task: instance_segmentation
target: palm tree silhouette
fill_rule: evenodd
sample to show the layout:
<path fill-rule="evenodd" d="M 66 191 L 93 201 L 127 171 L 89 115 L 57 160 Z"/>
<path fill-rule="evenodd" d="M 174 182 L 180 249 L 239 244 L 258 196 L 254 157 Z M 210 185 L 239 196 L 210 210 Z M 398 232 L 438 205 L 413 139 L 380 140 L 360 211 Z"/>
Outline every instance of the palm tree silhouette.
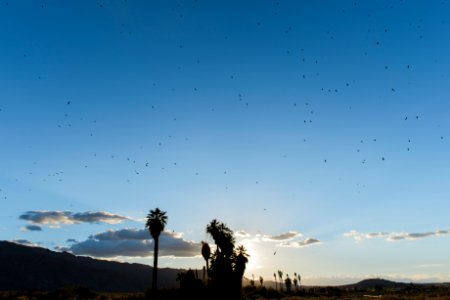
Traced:
<path fill-rule="evenodd" d="M 209 268 L 209 260 L 211 256 L 211 250 L 209 244 L 203 241 L 202 242 L 202 247 L 201 251 L 202 255 L 206 262 L 206 272 L 208 280 L 209 280 L 209 274 L 208 276 Z"/>
<path fill-rule="evenodd" d="M 298 273 L 294 272 L 294 277 L 293 281 L 295 288 L 296 292 L 298 289 L 298 283 L 297 274 Z"/>
<path fill-rule="evenodd" d="M 249 255 L 247 251 L 243 245 L 241 245 L 237 247 L 235 255 L 235 264 L 234 269 L 237 276 L 238 283 L 239 289 L 240 291 L 242 288 L 242 280 L 245 270 L 247 262 L 248 264 L 248 259 Z"/>
<path fill-rule="evenodd" d="M 292 280 L 290 279 L 289 274 L 286 274 L 285 284 L 286 288 L 286 290 L 289 294 L 290 293 L 292 284 Z"/>
<path fill-rule="evenodd" d="M 278 274 L 280 281 L 280 290 L 284 289 L 283 288 L 283 271 L 279 270 L 278 269 Z"/>
<path fill-rule="evenodd" d="M 216 252 L 226 257 L 232 257 L 235 240 L 232 230 L 226 226 L 226 224 L 220 222 L 214 219 L 207 225 L 206 232 L 211 235 L 217 247 Z"/>
<path fill-rule="evenodd" d="M 167 223 L 168 218 L 165 211 L 162 211 L 158 208 L 150 211 L 148 215 L 147 214 L 146 228 L 148 228 L 150 233 L 154 240 L 154 261 L 153 266 L 152 287 L 152 291 L 156 293 L 157 287 L 157 271 L 159 244 L 159 237 L 164 228 Z"/>
<path fill-rule="evenodd" d="M 213 281 L 212 283 L 226 289 L 226 283 L 232 276 L 233 271 L 232 266 L 232 259 L 235 241 L 232 230 L 222 223 L 214 219 L 207 225 L 206 232 L 211 235 L 216 245 L 216 249 L 212 255 L 211 260 L 211 274 Z"/>
<path fill-rule="evenodd" d="M 211 235 L 215 243 L 216 247 L 215 251 L 210 256 L 210 272 L 211 286 L 215 291 L 216 295 L 215 299 L 224 299 L 228 300 L 235 299 L 241 299 L 242 284 L 242 280 L 247 262 L 249 256 L 244 246 L 234 247 L 235 240 L 233 231 L 225 224 L 214 219 L 206 226 L 206 232 Z"/>
<path fill-rule="evenodd" d="M 272 274 L 274 275 L 275 284 L 276 286 L 275 290 L 277 290 L 277 284 L 276 273 Z"/>

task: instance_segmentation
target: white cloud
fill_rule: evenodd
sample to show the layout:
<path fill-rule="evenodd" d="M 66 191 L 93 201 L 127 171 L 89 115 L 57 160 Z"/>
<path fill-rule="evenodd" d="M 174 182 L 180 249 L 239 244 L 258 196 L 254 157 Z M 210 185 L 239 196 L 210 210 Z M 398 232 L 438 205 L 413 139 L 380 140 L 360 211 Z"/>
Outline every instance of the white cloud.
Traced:
<path fill-rule="evenodd" d="M 321 244 L 322 242 L 317 239 L 313 238 L 306 238 L 305 240 L 297 241 L 289 241 L 279 244 L 280 247 L 299 248 L 306 247 L 315 244 Z"/>
<path fill-rule="evenodd" d="M 367 239 L 380 238 L 386 239 L 388 241 L 412 240 L 422 239 L 427 237 L 448 235 L 450 234 L 450 230 L 438 230 L 431 232 L 417 232 L 413 233 L 403 232 L 389 232 L 367 233 L 362 233 L 355 230 L 350 231 L 344 234 L 345 237 L 353 238 L 357 242 Z"/>
<path fill-rule="evenodd" d="M 302 236 L 302 234 L 296 231 L 291 231 L 283 233 L 277 235 L 269 236 L 263 236 L 263 241 L 276 242 L 291 240 L 298 237 Z"/>
<path fill-rule="evenodd" d="M 237 237 L 242 238 L 247 238 L 251 237 L 251 234 L 246 232 L 242 230 L 238 230 L 240 231 L 235 232 L 235 234 L 233 234 Z"/>
<path fill-rule="evenodd" d="M 67 249 L 72 253 L 78 255 L 88 255 L 98 257 L 115 257 L 119 256 L 138 257 L 145 257 L 153 255 L 153 240 L 148 231 L 144 229 L 127 228 L 119 230 L 110 230 L 90 236 L 87 240 L 80 242 L 75 242 Z M 159 239 L 159 257 L 192 257 L 201 255 L 201 244 L 183 239 L 182 233 L 171 231 L 163 231 Z"/>
<path fill-rule="evenodd" d="M 87 212 L 75 213 L 68 211 L 28 211 L 20 216 L 19 219 L 25 220 L 30 222 L 34 224 L 45 225 L 49 225 L 52 227 L 57 227 L 61 224 L 68 224 L 91 223 L 97 223 L 102 222 L 110 224 L 117 224 L 129 219 L 127 217 L 102 211 L 94 212 Z"/>
<path fill-rule="evenodd" d="M 275 247 L 301 248 L 315 244 L 323 244 L 319 239 L 313 238 L 299 239 L 303 236 L 302 233 L 295 231 L 290 231 L 274 235 L 265 235 L 260 233 L 253 235 L 243 231 L 239 231 L 239 234 L 235 235 L 239 238 L 241 238 L 241 242 L 244 244 L 249 245 L 257 243 L 276 243 Z"/>

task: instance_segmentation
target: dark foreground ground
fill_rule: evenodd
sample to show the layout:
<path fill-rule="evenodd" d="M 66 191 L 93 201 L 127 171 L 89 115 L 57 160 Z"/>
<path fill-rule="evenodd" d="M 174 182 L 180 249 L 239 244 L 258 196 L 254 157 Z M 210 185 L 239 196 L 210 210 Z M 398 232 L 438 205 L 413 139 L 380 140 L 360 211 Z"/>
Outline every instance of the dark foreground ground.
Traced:
<path fill-rule="evenodd" d="M 383 288 L 367 289 L 328 287 L 304 288 L 291 291 L 292 292 L 274 290 L 273 288 L 257 287 L 244 287 L 242 295 L 242 300 L 254 300 L 275 299 L 288 300 L 311 299 L 409 299 L 446 299 L 450 300 L 450 285 L 441 284 L 443 285 L 409 285 L 400 289 L 387 289 Z M 0 299 L 40 300 L 65 299 L 81 300 L 81 299 L 104 300 L 121 299 L 125 300 L 140 299 L 153 299 L 145 293 L 108 293 L 94 292 L 82 287 L 71 286 L 49 292 L 37 291 L 18 292 L 10 291 L 0 292 Z M 163 300 L 180 299 L 218 299 L 203 289 L 167 289 L 159 291 L 159 299 Z"/>

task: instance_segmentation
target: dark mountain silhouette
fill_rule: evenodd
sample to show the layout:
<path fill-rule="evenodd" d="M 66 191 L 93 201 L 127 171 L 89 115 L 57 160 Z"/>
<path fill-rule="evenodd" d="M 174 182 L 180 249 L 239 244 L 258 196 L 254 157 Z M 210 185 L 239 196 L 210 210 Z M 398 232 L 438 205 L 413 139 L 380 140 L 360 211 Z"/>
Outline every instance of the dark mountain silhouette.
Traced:
<path fill-rule="evenodd" d="M 344 287 L 363 289 L 376 289 L 374 288 L 392 289 L 403 288 L 408 285 L 407 283 L 397 282 L 392 281 L 384 279 L 374 278 L 372 279 L 366 279 L 361 281 L 354 284 L 346 285 Z"/>
<path fill-rule="evenodd" d="M 0 241 L 0 290 L 17 290 L 17 291 L 34 289 L 41 290 L 52 290 L 70 285 L 79 285 L 97 291 L 109 291 L 113 292 L 124 291 L 144 291 L 151 286 L 153 268 L 147 265 L 132 263 L 122 263 L 95 259 L 88 257 L 76 256 L 66 252 L 57 252 L 38 247 L 31 247 L 5 241 Z M 158 285 L 162 288 L 177 287 L 176 274 L 185 270 L 178 269 L 160 268 L 158 272 Z"/>

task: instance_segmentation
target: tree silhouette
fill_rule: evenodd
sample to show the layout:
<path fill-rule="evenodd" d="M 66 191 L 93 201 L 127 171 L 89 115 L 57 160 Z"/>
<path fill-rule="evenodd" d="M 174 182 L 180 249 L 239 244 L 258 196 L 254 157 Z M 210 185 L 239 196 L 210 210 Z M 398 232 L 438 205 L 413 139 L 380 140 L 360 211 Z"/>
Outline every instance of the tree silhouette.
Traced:
<path fill-rule="evenodd" d="M 229 257 L 233 254 L 233 250 L 235 241 L 232 230 L 226 226 L 226 224 L 220 222 L 214 219 L 207 226 L 206 232 L 211 235 L 217 247 L 216 251 L 224 256 Z"/>
<path fill-rule="evenodd" d="M 264 280 L 262 276 L 259 276 L 260 285 L 262 288 L 263 282 Z"/>
<path fill-rule="evenodd" d="M 242 280 L 247 262 L 249 256 L 244 246 L 240 246 L 235 249 L 234 246 L 235 240 L 233 231 L 223 223 L 220 222 L 215 219 L 206 226 L 206 232 L 211 235 L 217 247 L 210 257 L 210 274 L 212 287 L 216 290 L 218 297 L 222 297 L 224 299 L 239 299 L 240 297 L 242 286 Z"/>
<path fill-rule="evenodd" d="M 286 274 L 285 284 L 286 288 L 286 290 L 289 294 L 290 293 L 292 284 L 292 282 L 288 274 Z"/>
<path fill-rule="evenodd" d="M 274 275 L 275 287 L 276 291 L 278 289 L 277 284 L 277 280 L 276 273 L 272 274 Z"/>
<path fill-rule="evenodd" d="M 278 269 L 278 274 L 280 281 L 280 290 L 284 289 L 283 288 L 283 271 L 279 270 Z"/>
<path fill-rule="evenodd" d="M 189 290 L 193 290 L 197 289 L 202 286 L 201 280 L 198 279 L 198 278 L 192 269 L 189 269 L 185 272 L 183 272 L 177 273 L 176 281 L 180 281 L 180 289 L 185 290 L 183 291 Z"/>
<path fill-rule="evenodd" d="M 152 291 L 156 293 L 157 287 L 158 256 L 159 246 L 159 237 L 161 233 L 164 229 L 168 218 L 165 211 L 162 211 L 158 208 L 150 211 L 148 215 L 147 214 L 146 228 L 148 228 L 151 235 L 154 240 L 154 261 L 153 266 L 152 287 Z"/>
<path fill-rule="evenodd" d="M 239 245 L 241 246 L 238 246 L 234 254 L 235 254 L 234 265 L 234 270 L 236 275 L 237 283 L 239 291 L 242 289 L 242 280 L 245 270 L 247 262 L 248 264 L 248 259 L 249 255 L 243 245 Z"/>
<path fill-rule="evenodd" d="M 209 282 L 209 273 L 208 275 L 209 269 L 209 260 L 211 256 L 211 250 L 209 244 L 203 241 L 202 242 L 202 247 L 201 251 L 202 255 L 206 262 L 206 269 L 207 279 Z"/>

